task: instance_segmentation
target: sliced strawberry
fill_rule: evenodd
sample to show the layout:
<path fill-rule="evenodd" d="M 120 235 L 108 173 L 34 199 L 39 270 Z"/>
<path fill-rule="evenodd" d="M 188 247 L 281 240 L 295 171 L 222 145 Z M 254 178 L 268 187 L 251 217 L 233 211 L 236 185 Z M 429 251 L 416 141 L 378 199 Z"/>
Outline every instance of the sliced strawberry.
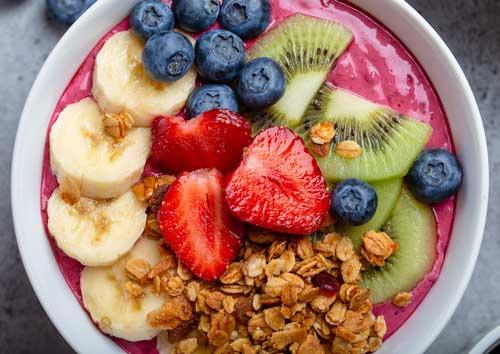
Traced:
<path fill-rule="evenodd" d="M 326 217 L 330 206 L 330 196 L 327 189 L 327 185 L 315 160 L 308 151 L 301 138 L 288 128 L 278 127 L 273 127 L 260 132 L 246 150 L 242 161 L 237 169 L 226 178 L 226 198 L 233 214 L 242 220 L 258 226 L 280 232 L 295 234 L 304 234 L 312 232 L 320 228 Z"/>
<path fill-rule="evenodd" d="M 233 112 L 225 110 L 212 110 L 190 120 L 186 120 L 180 117 L 158 117 L 154 120 L 152 130 L 152 159 L 154 164 L 164 172 L 177 173 L 205 168 L 216 168 L 220 171 L 227 172 L 233 169 L 240 160 L 244 149 L 251 141 L 251 127 L 245 118 Z"/>
<path fill-rule="evenodd" d="M 227 267 L 237 254 L 243 234 L 244 224 L 232 216 L 226 204 L 223 186 L 223 175 L 215 169 L 203 169 L 188 173 L 184 173 L 171 185 L 162 202 L 158 215 L 160 229 L 165 239 L 186 267 L 190 269 L 194 275 L 204 280 L 213 281 L 223 274 Z"/>

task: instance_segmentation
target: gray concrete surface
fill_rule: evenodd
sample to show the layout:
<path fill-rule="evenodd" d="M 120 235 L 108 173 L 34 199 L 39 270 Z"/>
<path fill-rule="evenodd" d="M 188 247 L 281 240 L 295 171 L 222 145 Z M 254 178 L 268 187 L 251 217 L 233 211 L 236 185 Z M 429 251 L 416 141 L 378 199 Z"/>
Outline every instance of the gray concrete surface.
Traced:
<path fill-rule="evenodd" d="M 65 29 L 47 20 L 44 9 L 45 0 L 0 0 L 0 142 L 0 255 L 0 353 L 21 354 L 41 353 L 64 354 L 73 352 L 57 332 L 43 311 L 32 290 L 23 269 L 17 249 L 12 225 L 9 192 L 11 155 L 18 120 L 25 100 L 35 76 L 50 51 Z M 457 57 L 472 85 L 482 113 L 489 145 L 492 183 L 488 221 L 480 258 L 469 287 L 461 304 L 449 324 L 426 354 L 454 354 L 463 353 L 479 334 L 500 323 L 500 236 L 499 200 L 500 168 L 500 120 L 497 116 L 500 111 L 500 82 L 498 73 L 500 64 L 500 0 L 409 0 L 411 4 L 422 13 L 443 37 Z"/>

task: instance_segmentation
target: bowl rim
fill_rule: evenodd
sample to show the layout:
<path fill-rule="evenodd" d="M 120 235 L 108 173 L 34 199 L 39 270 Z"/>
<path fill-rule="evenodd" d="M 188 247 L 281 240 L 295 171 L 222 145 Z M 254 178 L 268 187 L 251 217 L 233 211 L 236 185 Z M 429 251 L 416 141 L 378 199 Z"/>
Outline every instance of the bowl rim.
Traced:
<path fill-rule="evenodd" d="M 495 348 L 495 346 L 500 344 L 500 325 L 498 325 L 485 335 L 481 338 L 479 340 L 471 349 L 467 354 L 481 354 L 490 353 L 490 351 Z"/>
<path fill-rule="evenodd" d="M 40 180 L 43 157 L 43 151 L 33 150 L 33 146 L 37 146 L 40 140 L 45 144 L 47 122 L 50 117 L 35 121 L 30 117 L 38 112 L 35 107 L 52 113 L 56 104 L 69 81 L 96 42 L 111 28 L 126 16 L 135 0 L 109 0 L 96 2 L 63 36 L 49 55 L 36 78 L 26 101 L 17 131 L 12 160 L 11 181 L 11 205 L 16 237 L 22 261 L 31 284 L 43 308 L 59 332 L 74 350 L 79 353 L 96 352 L 120 353 L 119 347 L 106 336 L 101 335 L 70 291 L 58 267 L 46 238 L 40 214 Z M 440 310 L 440 314 L 423 337 L 419 337 L 418 343 L 412 343 L 413 353 L 423 353 L 433 342 L 450 319 L 461 299 L 468 284 L 478 256 L 486 219 L 489 183 L 488 157 L 485 134 L 479 110 L 470 86 L 456 59 L 441 38 L 419 13 L 403 0 L 378 0 L 378 6 L 383 5 L 408 17 L 429 40 L 438 52 L 446 61 L 470 109 L 471 122 L 480 166 L 476 203 L 475 218 L 472 227 L 474 236 L 468 246 L 469 257 L 462 263 L 462 271 L 456 287 L 447 302 L 447 307 Z M 353 4 L 361 8 L 377 19 L 373 6 L 369 0 L 350 0 Z M 71 63 L 61 77 L 51 77 L 51 72 L 68 61 Z M 51 78 L 58 89 L 46 91 L 43 86 Z M 26 215 L 35 217 L 30 223 L 26 222 Z M 106 20 L 99 20 L 99 14 L 106 14 Z M 91 33 L 85 33 L 85 28 L 95 28 Z M 31 237 L 41 232 L 43 237 Z M 36 176 L 30 175 L 29 170 L 33 170 Z M 389 25 L 383 22 L 391 30 L 396 31 Z M 38 218 L 34 215 L 35 208 Z M 41 251 L 44 256 L 39 258 Z M 47 269 L 52 272 L 44 273 Z M 66 50 L 73 47 L 73 51 Z"/>

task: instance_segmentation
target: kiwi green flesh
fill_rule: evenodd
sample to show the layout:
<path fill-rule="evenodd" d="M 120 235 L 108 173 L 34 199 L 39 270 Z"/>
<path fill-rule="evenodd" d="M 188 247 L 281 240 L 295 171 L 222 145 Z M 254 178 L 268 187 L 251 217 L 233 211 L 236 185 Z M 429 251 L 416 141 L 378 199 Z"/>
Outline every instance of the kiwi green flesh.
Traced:
<path fill-rule="evenodd" d="M 309 104 L 323 84 L 338 58 L 346 49 L 352 40 L 353 36 L 350 30 L 338 23 L 301 14 L 297 14 L 289 17 L 256 42 L 249 51 L 248 56 L 249 60 L 261 57 L 268 57 L 277 61 L 283 70 L 286 81 L 286 88 L 284 96 L 275 104 L 263 110 L 253 111 L 248 106 L 246 114 L 252 123 L 254 133 L 267 127 L 278 125 L 293 128 L 299 124 Z"/>
<path fill-rule="evenodd" d="M 430 207 L 417 201 L 406 188 L 403 188 L 401 196 L 394 209 L 389 220 L 383 228 L 399 246 L 399 250 L 388 259 L 384 267 L 373 267 L 364 272 L 360 285 L 371 290 L 371 299 L 374 304 L 382 303 L 390 300 L 401 291 L 410 291 L 431 271 L 436 258 L 436 247 L 437 239 L 435 218 Z"/>
<path fill-rule="evenodd" d="M 308 108 L 302 121 L 294 130 L 310 145 L 309 131 L 316 124 L 322 122 L 332 122 L 336 129 L 336 135 L 327 156 L 316 158 L 323 173 L 328 180 L 336 182 L 349 178 L 357 178 L 370 182 L 405 176 L 414 160 L 427 143 L 432 131 L 429 125 L 398 113 L 387 107 L 376 104 L 349 92 L 326 83 L 318 92 Z M 335 152 L 336 144 L 346 140 L 355 140 L 361 147 L 362 155 L 354 159 L 348 159 L 338 156 Z"/>
<path fill-rule="evenodd" d="M 353 226 L 345 224 L 341 224 L 336 227 L 336 230 L 339 234 L 349 236 L 352 240 L 355 247 L 358 251 L 361 244 L 363 234 L 371 230 L 380 230 L 388 220 L 393 210 L 401 195 L 403 181 L 399 178 L 373 183 L 372 186 L 376 191 L 378 198 L 378 204 L 376 212 L 370 221 L 363 225 L 359 226 Z"/>

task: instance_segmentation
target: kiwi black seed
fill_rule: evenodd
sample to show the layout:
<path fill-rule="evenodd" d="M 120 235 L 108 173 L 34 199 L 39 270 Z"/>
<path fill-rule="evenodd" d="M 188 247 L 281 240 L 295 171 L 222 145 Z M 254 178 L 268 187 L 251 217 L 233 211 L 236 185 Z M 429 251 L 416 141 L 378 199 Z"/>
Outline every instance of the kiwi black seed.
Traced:
<path fill-rule="evenodd" d="M 309 134 L 312 127 L 321 122 L 332 122 L 336 131 L 326 156 L 316 156 L 319 164 L 326 178 L 330 181 L 337 181 L 349 178 L 356 178 L 371 182 L 404 176 L 416 157 L 427 143 L 432 130 L 429 125 L 401 114 L 388 107 L 374 103 L 345 90 L 337 88 L 326 82 L 311 102 L 299 125 L 295 129 L 298 134 L 302 136 L 308 146 L 312 145 Z M 361 156 L 351 159 L 346 158 L 336 154 L 336 145 L 347 140 L 356 142 L 361 149 Z"/>
<path fill-rule="evenodd" d="M 284 95 L 276 104 L 263 110 L 252 110 L 249 106 L 245 115 L 250 119 L 254 133 L 269 126 L 278 125 L 293 128 L 299 124 L 310 102 L 325 81 L 337 59 L 346 49 L 352 40 L 352 33 L 341 24 L 300 14 L 296 14 L 289 17 L 252 46 L 248 54 L 249 59 L 261 57 L 269 57 L 277 61 L 281 66 L 284 72 L 286 80 L 286 90 Z"/>

